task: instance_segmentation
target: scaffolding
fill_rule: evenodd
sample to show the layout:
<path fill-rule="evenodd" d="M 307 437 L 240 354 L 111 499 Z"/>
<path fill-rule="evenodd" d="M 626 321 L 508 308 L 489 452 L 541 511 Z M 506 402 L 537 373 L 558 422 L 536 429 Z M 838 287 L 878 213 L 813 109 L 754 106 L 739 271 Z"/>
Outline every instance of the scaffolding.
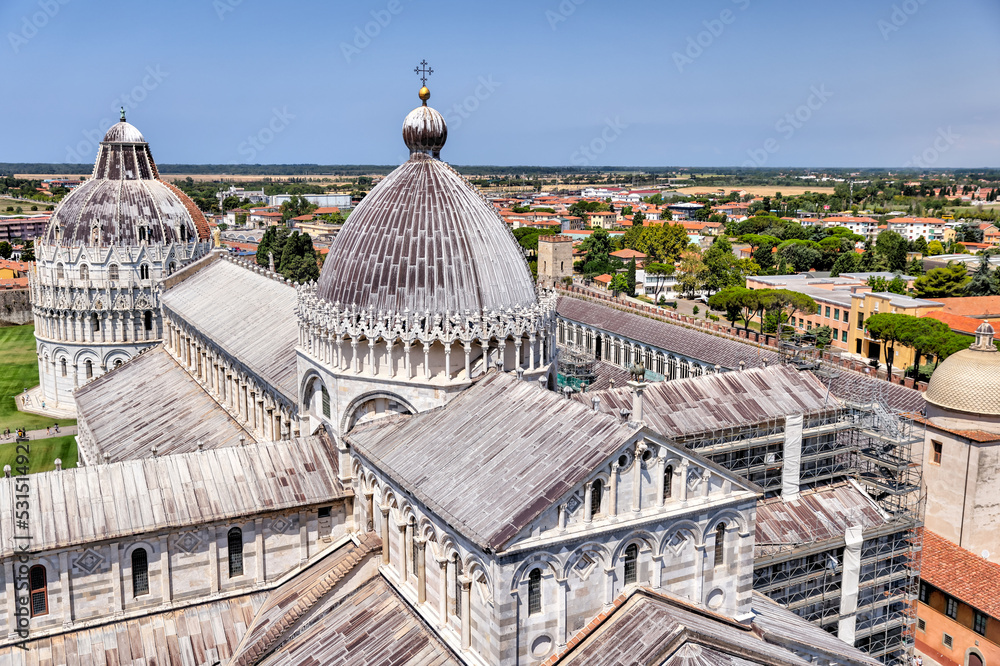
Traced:
<path fill-rule="evenodd" d="M 887 407 L 879 382 L 858 382 L 848 400 L 829 400 L 830 409 L 803 416 L 798 480 L 800 491 L 819 490 L 838 484 L 854 484 L 876 504 L 879 520 L 862 528 L 850 558 L 844 551 L 849 547 L 845 533 L 813 533 L 798 541 L 757 545 L 754 569 L 754 588 L 811 622 L 836 635 L 849 637 L 854 645 L 887 664 L 904 666 L 912 653 L 919 568 L 920 531 L 922 513 L 920 457 L 924 435 L 914 422 Z M 683 439 L 679 442 L 764 488 L 766 502 L 781 496 L 786 439 L 784 418 L 747 426 L 715 430 Z M 793 364 L 805 346 L 800 338 L 789 344 L 786 358 Z M 837 373 L 821 366 L 816 373 L 827 386 Z M 857 592 L 857 602 L 844 601 L 845 584 Z M 860 525 L 860 520 L 847 516 L 846 525 Z"/>
<path fill-rule="evenodd" d="M 576 392 L 582 392 L 595 381 L 596 377 L 594 369 L 596 362 L 596 358 L 579 344 L 559 344 L 559 360 L 557 378 L 557 385 L 562 389 L 569 388 Z"/>

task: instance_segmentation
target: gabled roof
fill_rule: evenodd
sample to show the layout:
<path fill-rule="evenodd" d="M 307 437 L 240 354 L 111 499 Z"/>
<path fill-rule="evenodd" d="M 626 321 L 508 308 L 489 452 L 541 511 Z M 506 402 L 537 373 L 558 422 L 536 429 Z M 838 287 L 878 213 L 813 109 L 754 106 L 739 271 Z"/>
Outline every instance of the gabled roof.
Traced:
<path fill-rule="evenodd" d="M 292 285 L 257 272 L 228 259 L 216 259 L 213 255 L 203 260 L 206 264 L 193 264 L 184 269 L 191 272 L 161 295 L 161 301 L 165 309 L 175 314 L 296 404 L 297 400 L 296 358 L 295 347 L 298 342 L 298 326 L 296 314 L 296 293 Z"/>
<path fill-rule="evenodd" d="M 801 647 L 804 653 L 826 655 L 833 662 L 863 666 L 878 666 L 878 661 L 759 595 L 755 593 L 753 608 L 758 614 L 750 624 L 739 624 L 728 618 L 694 606 L 674 596 L 639 587 L 629 596 L 619 596 L 611 609 L 597 618 L 569 641 L 567 650 L 544 661 L 543 666 L 556 665 L 617 666 L 621 663 L 648 666 L 804 666 L 810 662 L 793 651 Z"/>
<path fill-rule="evenodd" d="M 614 309 L 594 302 L 567 296 L 560 296 L 557 305 L 557 312 L 560 317 L 591 326 L 652 346 L 664 349 L 712 365 L 717 364 L 726 369 L 737 369 L 741 360 L 749 367 L 756 367 L 766 360 L 769 364 L 778 362 L 780 357 L 776 353 L 743 343 L 715 336 L 678 325 Z"/>
<path fill-rule="evenodd" d="M 920 579 L 996 619 L 1000 619 L 1000 565 L 989 561 L 959 546 L 939 535 L 924 528 L 923 533 L 923 546 Z"/>
<path fill-rule="evenodd" d="M 643 419 L 650 428 L 666 437 L 681 438 L 721 428 L 747 426 L 796 414 L 809 414 L 840 408 L 840 402 L 832 396 L 827 399 L 826 390 L 811 374 L 800 372 L 789 366 L 773 366 L 736 372 L 729 372 L 677 380 L 651 383 L 644 391 Z M 574 401 L 589 404 L 595 396 L 600 398 L 600 410 L 615 415 L 621 408 L 632 409 L 632 389 L 625 387 L 573 395 Z"/>
<path fill-rule="evenodd" d="M 356 427 L 346 436 L 356 452 L 411 493 L 421 503 L 479 546 L 501 549 L 530 522 L 641 432 L 639 427 L 622 423 L 613 416 L 597 413 L 582 405 L 507 374 L 493 373 L 443 407 L 410 417 L 386 418 Z"/>
<path fill-rule="evenodd" d="M 29 520 L 30 552 L 107 540 L 331 501 L 348 495 L 339 479 L 337 454 L 326 436 L 234 447 L 50 472 L 32 475 L 28 501 L 32 509 Z M 12 509 L 17 477 L 0 479 L 0 557 L 13 553 L 14 543 L 8 531 L 13 524 Z"/>
<path fill-rule="evenodd" d="M 82 427 L 90 436 L 81 442 L 81 453 L 87 463 L 92 465 L 103 462 L 103 454 L 108 454 L 110 462 L 149 457 L 154 446 L 160 455 L 196 451 L 199 440 L 207 448 L 238 445 L 240 436 L 253 441 L 252 436 L 188 374 L 162 346 L 158 345 L 78 389 L 75 394 L 78 417 Z"/>

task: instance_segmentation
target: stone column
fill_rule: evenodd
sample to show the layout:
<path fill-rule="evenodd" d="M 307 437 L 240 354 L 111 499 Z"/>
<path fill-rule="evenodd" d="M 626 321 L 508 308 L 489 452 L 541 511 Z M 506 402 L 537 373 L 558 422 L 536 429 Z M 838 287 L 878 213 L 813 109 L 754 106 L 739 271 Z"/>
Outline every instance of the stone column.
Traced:
<path fill-rule="evenodd" d="M 449 559 L 437 559 L 440 570 L 440 583 L 439 604 L 440 624 L 443 626 L 447 625 L 448 611 L 448 571 Z"/>
<path fill-rule="evenodd" d="M 407 530 L 409 526 L 407 523 L 396 524 L 400 535 L 400 554 L 398 571 L 401 583 L 406 583 L 408 576 L 407 537 Z"/>
<path fill-rule="evenodd" d="M 515 363 L 517 367 L 522 368 L 524 367 L 524 364 L 522 356 L 522 337 L 518 337 L 514 340 L 515 350 Z"/>
<path fill-rule="evenodd" d="M 660 507 L 664 506 L 665 500 L 664 496 L 665 486 L 665 458 L 661 456 L 656 457 L 656 490 L 657 496 L 656 505 Z"/>
<path fill-rule="evenodd" d="M 618 490 L 618 486 L 619 466 L 617 460 L 611 464 L 611 471 L 609 487 L 609 494 L 608 503 L 609 509 L 608 511 L 609 517 L 613 518 L 617 516 Z"/>
<path fill-rule="evenodd" d="M 108 545 L 111 550 L 111 565 L 113 600 L 113 605 L 112 610 L 115 615 L 120 615 L 123 611 L 123 595 L 121 569 L 120 552 L 119 544 L 116 541 Z"/>
<path fill-rule="evenodd" d="M 471 380 L 471 342 L 464 343 L 465 359 L 465 372 L 467 380 Z"/>
<path fill-rule="evenodd" d="M 687 460 L 683 460 L 680 465 L 680 478 L 674 480 L 679 480 L 678 486 L 679 496 L 679 501 L 686 502 L 688 498 L 688 493 L 687 478 L 689 466 L 689 462 Z"/>
<path fill-rule="evenodd" d="M 206 528 L 209 538 L 208 558 L 209 556 L 209 570 L 211 589 L 212 594 L 218 593 L 220 589 L 220 578 L 218 554 L 218 536 L 216 526 L 209 526 Z"/>
<path fill-rule="evenodd" d="M 462 650 L 469 650 L 471 647 L 471 611 L 470 607 L 471 597 L 471 587 L 472 579 L 465 575 L 461 575 L 458 580 L 461 586 L 461 630 Z"/>
<path fill-rule="evenodd" d="M 383 565 L 388 565 L 390 562 L 390 545 L 389 516 L 390 508 L 387 506 L 380 506 L 380 510 L 382 515 L 381 536 L 383 542 L 382 555 L 382 561 Z"/>
<path fill-rule="evenodd" d="M 505 354 L 506 342 L 506 337 L 498 341 L 498 363 L 500 372 L 506 371 L 506 358 Z"/>
<path fill-rule="evenodd" d="M 422 604 L 426 602 L 426 539 L 419 538 L 414 535 L 413 542 L 413 547 L 416 553 L 416 566 L 418 603 Z"/>
<path fill-rule="evenodd" d="M 164 604 L 169 604 L 172 600 L 172 583 L 171 562 L 168 535 L 161 535 L 159 539 L 161 564 L 160 571 L 160 583 L 161 599 Z"/>
<path fill-rule="evenodd" d="M 704 600 L 704 566 L 706 555 L 706 544 L 696 544 L 695 549 L 696 555 L 694 589 L 694 597 L 693 601 L 700 606 Z"/>
<path fill-rule="evenodd" d="M 431 380 L 431 372 L 429 360 L 430 346 L 427 341 L 422 341 L 422 345 L 424 358 L 424 375 L 426 380 Z"/>
<path fill-rule="evenodd" d="M 374 521 L 374 511 L 373 492 L 365 492 L 364 495 L 365 498 L 366 514 L 365 530 L 370 532 L 375 530 Z"/>
<path fill-rule="evenodd" d="M 558 586 L 558 608 L 557 645 L 563 648 L 567 643 L 568 607 L 568 596 L 569 590 L 568 577 L 561 579 L 556 579 Z"/>
<path fill-rule="evenodd" d="M 69 628 L 72 624 L 74 620 L 73 613 L 73 595 L 71 590 L 69 553 L 64 552 L 59 553 L 60 581 L 60 587 L 64 601 L 62 610 L 64 628 Z"/>
<path fill-rule="evenodd" d="M 445 380 L 448 381 L 451 379 L 451 364 L 450 360 L 451 352 L 451 342 L 445 345 L 444 354 L 445 352 Z"/>
<path fill-rule="evenodd" d="M 265 558 L 263 532 L 263 519 L 259 517 L 254 519 L 255 547 L 255 584 L 260 585 L 266 581 L 265 574 Z"/>
<path fill-rule="evenodd" d="M 648 448 L 644 441 L 640 441 L 635 448 L 635 458 L 633 462 L 632 497 L 632 511 L 637 513 L 641 511 L 641 489 L 643 457 Z"/>
<path fill-rule="evenodd" d="M 352 336 L 351 340 L 352 358 L 352 370 L 355 374 L 360 372 L 359 365 L 358 354 L 357 353 L 358 341 L 357 337 Z"/>
<path fill-rule="evenodd" d="M 412 342 L 408 340 L 404 344 L 404 363 L 405 379 L 408 380 L 412 378 L 411 365 L 411 359 L 410 355 Z"/>
<path fill-rule="evenodd" d="M 588 481 L 584 484 L 584 494 L 583 498 L 584 512 L 584 523 L 588 524 L 592 522 L 592 509 L 591 502 L 592 482 Z"/>

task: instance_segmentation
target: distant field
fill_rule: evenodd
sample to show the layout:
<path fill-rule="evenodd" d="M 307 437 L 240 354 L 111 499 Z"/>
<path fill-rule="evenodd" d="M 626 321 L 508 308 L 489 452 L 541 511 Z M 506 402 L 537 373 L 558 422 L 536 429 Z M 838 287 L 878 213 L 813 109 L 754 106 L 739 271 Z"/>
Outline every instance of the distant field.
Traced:
<path fill-rule="evenodd" d="M 830 194 L 834 193 L 835 187 L 815 186 L 750 186 L 728 185 L 699 185 L 691 186 L 675 187 L 680 193 L 689 193 L 685 190 L 702 192 L 722 189 L 728 192 L 732 190 L 743 190 L 756 196 L 773 196 L 777 191 L 786 196 L 797 196 L 809 192 Z"/>
<path fill-rule="evenodd" d="M 30 203 L 25 201 L 10 199 L 0 197 L 0 213 L 7 213 L 6 208 L 11 207 L 15 209 L 20 206 L 24 214 L 29 214 L 35 212 L 44 212 L 47 206 L 56 204 L 37 202 Z M 38 206 L 38 211 L 31 211 L 32 204 Z"/>
<path fill-rule="evenodd" d="M 91 171 L 84 174 L 15 174 L 14 177 L 21 179 L 41 180 L 52 179 L 76 179 L 89 178 L 91 175 Z"/>
<path fill-rule="evenodd" d="M 38 385 L 39 380 L 33 324 L 24 326 L 0 327 L 0 431 L 9 428 L 13 430 L 22 426 L 28 430 L 45 428 L 56 422 L 61 426 L 75 425 L 77 421 L 70 419 L 53 419 L 48 417 L 17 411 L 15 397 L 25 389 Z"/>
<path fill-rule="evenodd" d="M 178 174 L 160 173 L 161 179 L 170 181 L 190 178 L 196 182 L 210 182 L 214 181 L 229 182 L 256 182 L 267 180 L 272 182 L 293 181 L 327 182 L 336 183 L 350 182 L 356 178 L 344 176 L 318 175 L 244 175 L 222 174 Z"/>

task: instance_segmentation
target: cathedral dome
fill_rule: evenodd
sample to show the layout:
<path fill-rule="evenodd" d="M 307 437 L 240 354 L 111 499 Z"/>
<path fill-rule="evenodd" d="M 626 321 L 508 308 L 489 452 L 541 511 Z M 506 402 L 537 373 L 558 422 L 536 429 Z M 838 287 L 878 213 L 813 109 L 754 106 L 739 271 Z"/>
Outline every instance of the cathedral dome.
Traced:
<path fill-rule="evenodd" d="M 175 186 L 161 180 L 147 142 L 137 128 L 124 121 L 124 113 L 122 121 L 111 127 L 100 145 L 92 177 L 69 193 L 55 209 L 44 238 L 46 243 L 70 246 L 134 246 L 143 243 L 188 243 L 208 240 L 210 234 L 207 222 L 193 201 Z"/>
<path fill-rule="evenodd" d="M 975 332 L 976 341 L 970 348 L 954 353 L 944 360 L 931 376 L 925 395 L 927 402 L 944 410 L 986 416 L 1000 416 L 1000 353 L 993 344 L 994 328 L 985 321 Z"/>
<path fill-rule="evenodd" d="M 493 207 L 485 201 L 477 190 L 445 163 L 429 155 L 433 145 L 443 145 L 447 130 L 440 113 L 424 106 L 409 114 L 403 135 L 411 149 L 411 158 L 375 186 L 350 216 L 329 251 L 317 288 L 317 297 L 345 308 L 355 308 L 378 312 L 442 314 L 525 308 L 537 304 L 535 285 L 520 247 Z"/>

